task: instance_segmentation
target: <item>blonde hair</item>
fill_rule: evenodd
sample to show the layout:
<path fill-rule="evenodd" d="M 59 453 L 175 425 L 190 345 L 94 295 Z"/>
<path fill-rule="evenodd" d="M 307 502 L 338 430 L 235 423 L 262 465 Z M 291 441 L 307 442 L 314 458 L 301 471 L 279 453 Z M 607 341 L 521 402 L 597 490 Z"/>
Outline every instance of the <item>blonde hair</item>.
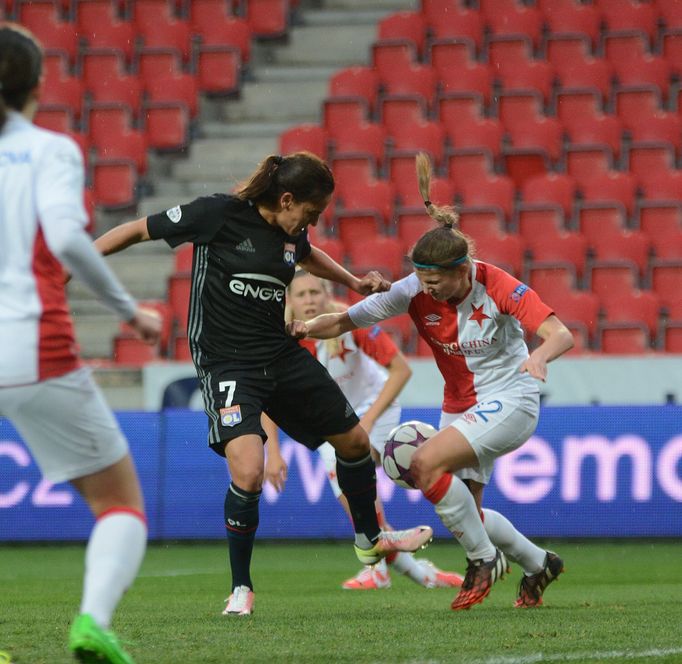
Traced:
<path fill-rule="evenodd" d="M 459 230 L 459 214 L 455 208 L 449 205 L 439 206 L 434 204 L 430 199 L 430 190 L 432 174 L 432 166 L 429 156 L 424 152 L 419 152 L 415 159 L 418 185 L 419 190 L 429 215 L 439 226 L 425 233 L 417 242 L 410 253 L 410 257 L 415 266 L 426 266 L 431 269 L 448 269 L 467 262 L 474 252 L 474 246 L 473 241 Z"/>
<path fill-rule="evenodd" d="M 308 276 L 313 276 L 318 280 L 328 297 L 327 304 L 323 313 L 336 313 L 346 311 L 348 307 L 346 304 L 332 299 L 332 293 L 331 284 L 326 280 L 310 273 L 302 269 L 297 269 L 291 282 L 287 288 L 287 293 L 290 293 L 293 284 L 296 279 Z M 342 342 L 339 337 L 324 340 L 325 347 L 330 358 L 336 357 L 342 354 L 343 350 Z M 293 307 L 287 302 L 285 306 L 285 322 L 292 322 L 294 319 Z"/>

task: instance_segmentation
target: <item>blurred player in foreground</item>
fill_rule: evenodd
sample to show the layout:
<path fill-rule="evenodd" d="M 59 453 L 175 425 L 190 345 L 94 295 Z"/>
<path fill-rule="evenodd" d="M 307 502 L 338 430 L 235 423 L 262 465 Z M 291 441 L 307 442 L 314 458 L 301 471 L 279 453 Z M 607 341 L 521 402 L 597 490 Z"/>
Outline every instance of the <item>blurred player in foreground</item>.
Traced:
<path fill-rule="evenodd" d="M 481 508 L 483 489 L 490 479 L 495 459 L 520 447 L 535 431 L 539 414 L 539 390 L 535 379 L 546 380 L 547 363 L 573 347 L 573 336 L 535 292 L 501 269 L 472 258 L 472 242 L 456 228 L 458 217 L 453 209 L 435 206 L 429 199 L 431 168 L 426 154 L 417 157 L 418 184 L 428 212 L 439 225 L 419 238 L 411 254 L 414 273 L 393 284 L 390 290 L 365 299 L 341 313 L 324 314 L 308 322 L 298 321 L 289 324 L 290 333 L 297 337 L 330 338 L 408 312 L 422 337 L 430 346 L 445 383 L 440 431 L 415 451 L 410 468 L 415 484 L 434 505 L 438 516 L 467 552 L 468 565 L 463 586 L 450 607 L 454 610 L 468 609 L 486 598 L 495 582 L 507 572 L 507 558 L 519 563 L 524 571 L 515 606 L 522 607 L 540 606 L 544 589 L 563 571 L 563 561 L 556 553 L 544 551 L 528 540 L 499 512 Z M 544 340 L 530 355 L 524 341 L 523 328 Z"/>
<path fill-rule="evenodd" d="M 31 122 L 37 106 L 42 77 L 42 49 L 30 33 L 17 25 L 5 24 L 0 29 L 0 261 L 0 415 L 10 419 L 33 453 L 44 477 L 54 483 L 69 481 L 81 493 L 97 519 L 86 550 L 84 586 L 80 612 L 71 626 L 69 646 L 78 660 L 128 664 L 133 662 L 108 629 L 116 606 L 135 578 L 145 552 L 147 532 L 142 493 L 126 441 L 87 368 L 80 365 L 65 293 L 64 267 L 83 282 L 145 341 L 156 344 L 162 324 L 155 315 L 141 310 L 106 265 L 84 229 L 87 221 L 83 205 L 83 166 L 80 151 L 70 138 L 35 127 Z"/>
<path fill-rule="evenodd" d="M 369 329 L 355 330 L 338 338 L 321 341 L 306 339 L 299 342 L 329 371 L 360 418 L 360 424 L 368 432 L 372 455 L 376 464 L 390 431 L 399 424 L 401 409 L 397 398 L 412 373 L 404 357 L 389 335 L 377 325 Z M 358 590 L 388 588 L 391 584 L 388 566 L 424 587 L 459 587 L 463 578 L 455 573 L 442 571 L 425 559 L 416 560 L 411 553 L 396 552 L 372 566 L 365 566 L 359 573 L 342 584 L 343 589 Z M 329 283 L 303 270 L 298 270 L 287 290 L 287 320 L 308 320 L 322 313 L 345 310 L 346 306 L 331 300 Z M 264 424 L 268 435 L 265 477 L 280 492 L 286 480 L 287 466 L 280 453 L 277 427 L 270 422 Z M 334 448 L 326 441 L 318 449 L 326 468 L 328 478 L 334 494 L 350 517 L 348 504 L 340 489 L 336 476 L 336 460 Z M 380 497 L 375 502 L 379 524 L 385 529 L 389 529 Z"/>

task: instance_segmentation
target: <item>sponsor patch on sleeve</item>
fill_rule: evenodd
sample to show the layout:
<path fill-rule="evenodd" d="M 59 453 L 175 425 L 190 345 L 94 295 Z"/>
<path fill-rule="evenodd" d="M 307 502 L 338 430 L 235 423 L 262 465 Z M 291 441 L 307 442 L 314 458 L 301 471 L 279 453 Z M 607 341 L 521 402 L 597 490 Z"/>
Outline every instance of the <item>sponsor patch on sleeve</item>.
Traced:
<path fill-rule="evenodd" d="M 179 205 L 167 210 L 166 214 L 172 223 L 178 223 L 182 216 L 182 211 Z"/>
<path fill-rule="evenodd" d="M 368 336 L 369 338 L 373 340 L 374 339 L 378 336 L 381 331 L 381 330 L 380 326 L 376 325 L 374 325 L 370 330 Z"/>
<path fill-rule="evenodd" d="M 528 290 L 528 286 L 524 284 L 520 284 L 520 285 L 516 287 L 514 291 L 510 294 L 510 298 L 516 302 L 520 301 L 520 300 L 525 294 Z"/>

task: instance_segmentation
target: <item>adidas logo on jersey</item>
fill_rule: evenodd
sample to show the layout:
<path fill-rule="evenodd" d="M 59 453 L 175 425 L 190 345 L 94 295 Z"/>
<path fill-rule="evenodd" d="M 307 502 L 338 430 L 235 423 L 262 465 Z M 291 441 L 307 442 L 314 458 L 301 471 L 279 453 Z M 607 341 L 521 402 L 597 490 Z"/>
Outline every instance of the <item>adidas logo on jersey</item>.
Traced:
<path fill-rule="evenodd" d="M 347 402 L 346 404 L 345 413 L 345 417 L 347 418 L 351 417 L 354 413 L 354 409 L 352 408 L 351 404 Z"/>
<path fill-rule="evenodd" d="M 254 247 L 250 238 L 247 238 L 244 240 L 235 247 L 235 250 L 250 253 L 255 253 L 256 251 L 255 247 Z"/>

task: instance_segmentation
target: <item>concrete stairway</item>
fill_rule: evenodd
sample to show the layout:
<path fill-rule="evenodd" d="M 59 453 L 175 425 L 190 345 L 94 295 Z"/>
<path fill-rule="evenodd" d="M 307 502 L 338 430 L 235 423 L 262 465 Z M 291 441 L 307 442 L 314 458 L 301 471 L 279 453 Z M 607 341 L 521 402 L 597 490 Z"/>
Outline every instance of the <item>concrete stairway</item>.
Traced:
<path fill-rule="evenodd" d="M 303 0 L 286 41 L 254 43 L 249 71 L 238 99 L 202 99 L 198 135 L 192 142 L 187 155 L 153 157 L 149 168 L 154 194 L 141 199 L 137 212 L 138 217 L 161 211 L 199 196 L 232 189 L 252 172 L 263 157 L 278 151 L 278 137 L 287 127 L 304 122 L 320 122 L 321 103 L 327 93 L 329 76 L 340 68 L 369 62 L 371 44 L 376 38 L 376 23 L 382 17 L 394 11 L 417 8 L 418 0 Z M 141 299 L 165 297 L 167 276 L 173 272 L 173 254 L 162 241 L 127 249 L 123 254 L 109 257 L 110 264 L 135 296 Z M 70 285 L 70 297 L 80 343 L 84 357 L 110 357 L 111 340 L 118 327 L 118 322 L 79 285 Z M 98 218 L 98 233 L 132 216 L 102 215 Z"/>

